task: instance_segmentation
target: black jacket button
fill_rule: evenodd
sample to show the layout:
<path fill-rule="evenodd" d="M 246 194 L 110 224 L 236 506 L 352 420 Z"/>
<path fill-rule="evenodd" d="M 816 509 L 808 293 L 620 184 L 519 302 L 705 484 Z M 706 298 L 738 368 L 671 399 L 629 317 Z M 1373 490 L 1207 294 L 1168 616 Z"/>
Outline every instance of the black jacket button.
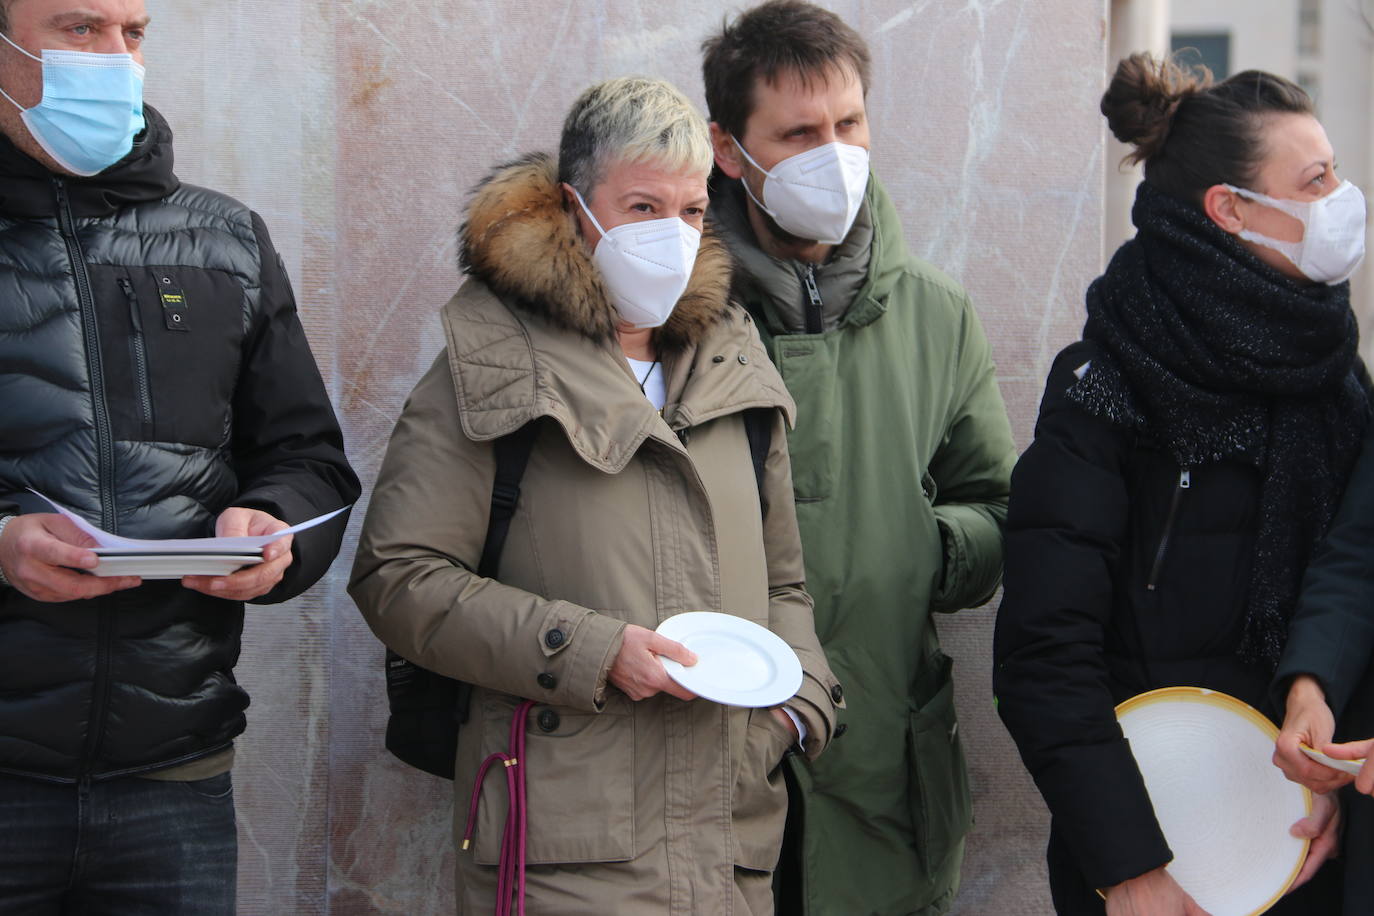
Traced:
<path fill-rule="evenodd" d="M 842 686 L 836 683 L 831 689 L 830 694 L 833 701 L 837 704 L 842 702 L 844 694 Z"/>
<path fill-rule="evenodd" d="M 712 358 L 713 363 L 722 363 L 725 361 L 725 357 L 721 355 L 717 355 Z"/>
<path fill-rule="evenodd" d="M 556 649 L 563 645 L 566 641 L 566 636 L 561 629 L 554 628 L 547 632 L 545 636 L 545 640 L 546 646 L 552 649 Z"/>
<path fill-rule="evenodd" d="M 557 686 L 557 679 L 550 673 L 544 672 L 537 675 L 537 682 L 542 688 L 551 690 Z"/>
<path fill-rule="evenodd" d="M 560 726 L 560 717 L 554 710 L 545 708 L 537 716 L 537 724 L 540 729 L 545 732 L 553 732 Z"/>

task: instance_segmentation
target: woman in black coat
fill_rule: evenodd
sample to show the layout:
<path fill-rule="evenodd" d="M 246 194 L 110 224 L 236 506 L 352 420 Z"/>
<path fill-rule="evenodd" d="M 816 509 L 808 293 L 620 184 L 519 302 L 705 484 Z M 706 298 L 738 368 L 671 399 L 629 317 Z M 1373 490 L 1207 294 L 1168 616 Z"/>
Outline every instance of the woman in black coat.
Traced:
<path fill-rule="evenodd" d="M 1048 857 L 1054 903 L 1060 914 L 1103 914 L 1125 914 L 1195 914 L 1201 912 L 1163 868 L 1172 859 L 1133 757 L 1114 716 L 1114 706 L 1139 692 L 1188 684 L 1223 691 L 1273 715 L 1267 696 L 1308 556 L 1329 525 L 1365 432 L 1369 406 L 1346 279 L 1359 260 L 1347 250 L 1357 204 L 1362 242 L 1363 198 L 1335 177 L 1331 148 L 1303 90 L 1271 74 L 1248 70 L 1218 84 L 1137 54 L 1121 62 L 1101 104 L 1111 128 L 1146 166 L 1133 212 L 1138 237 L 1124 244 L 1088 292 L 1084 338 L 1059 354 L 1049 376 L 1033 443 L 1016 466 L 1006 536 L 1005 593 L 996 625 L 994 685 L 1000 712 L 1054 817 Z M 1330 868 L 1276 906 L 1274 913 L 1336 912 Z M 1313 846 L 1304 880 L 1319 866 L 1333 841 L 1329 833 Z M 1314 832 L 1326 822 L 1308 818 L 1302 828 Z"/>

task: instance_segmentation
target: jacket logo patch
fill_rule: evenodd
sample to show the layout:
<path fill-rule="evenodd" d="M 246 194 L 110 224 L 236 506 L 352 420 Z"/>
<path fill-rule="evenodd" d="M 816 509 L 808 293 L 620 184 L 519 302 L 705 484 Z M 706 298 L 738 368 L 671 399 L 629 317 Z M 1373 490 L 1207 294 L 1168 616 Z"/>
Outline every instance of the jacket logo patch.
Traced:
<path fill-rule="evenodd" d="M 162 287 L 159 292 L 163 313 L 165 327 L 169 330 L 176 331 L 190 331 L 188 303 L 182 290 L 178 288 L 168 287 Z"/>

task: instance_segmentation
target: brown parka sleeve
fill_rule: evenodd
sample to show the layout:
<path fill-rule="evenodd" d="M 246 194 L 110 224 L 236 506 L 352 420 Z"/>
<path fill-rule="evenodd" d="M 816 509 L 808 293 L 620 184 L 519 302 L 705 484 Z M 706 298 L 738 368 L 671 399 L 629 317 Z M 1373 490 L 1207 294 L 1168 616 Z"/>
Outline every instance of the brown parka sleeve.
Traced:
<path fill-rule="evenodd" d="M 549 702 L 591 712 L 603 703 L 607 672 L 621 645 L 624 622 L 565 601 L 548 599 L 476 574 L 487 527 L 495 465 L 492 443 L 471 441 L 463 434 L 446 351 L 441 355 L 412 392 L 394 431 L 363 524 L 348 590 L 375 634 L 393 651 L 431 671 L 517 696 L 529 693 L 530 671 L 549 672 L 558 686 L 542 696 Z"/>

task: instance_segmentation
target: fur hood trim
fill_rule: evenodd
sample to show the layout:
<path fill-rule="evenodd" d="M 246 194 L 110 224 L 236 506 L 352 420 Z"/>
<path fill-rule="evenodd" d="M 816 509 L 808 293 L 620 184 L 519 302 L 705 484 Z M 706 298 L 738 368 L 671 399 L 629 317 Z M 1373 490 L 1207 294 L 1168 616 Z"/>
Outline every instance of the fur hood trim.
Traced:
<path fill-rule="evenodd" d="M 459 234 L 459 268 L 486 283 L 500 298 L 554 324 L 598 341 L 614 337 L 617 317 L 573 214 L 564 209 L 554 157 L 544 154 L 532 154 L 496 169 L 477 186 Z M 657 343 L 666 350 L 679 350 L 699 340 L 705 331 L 727 313 L 731 278 L 731 258 L 722 242 L 708 224 L 687 287 L 665 325 L 656 331 Z"/>

